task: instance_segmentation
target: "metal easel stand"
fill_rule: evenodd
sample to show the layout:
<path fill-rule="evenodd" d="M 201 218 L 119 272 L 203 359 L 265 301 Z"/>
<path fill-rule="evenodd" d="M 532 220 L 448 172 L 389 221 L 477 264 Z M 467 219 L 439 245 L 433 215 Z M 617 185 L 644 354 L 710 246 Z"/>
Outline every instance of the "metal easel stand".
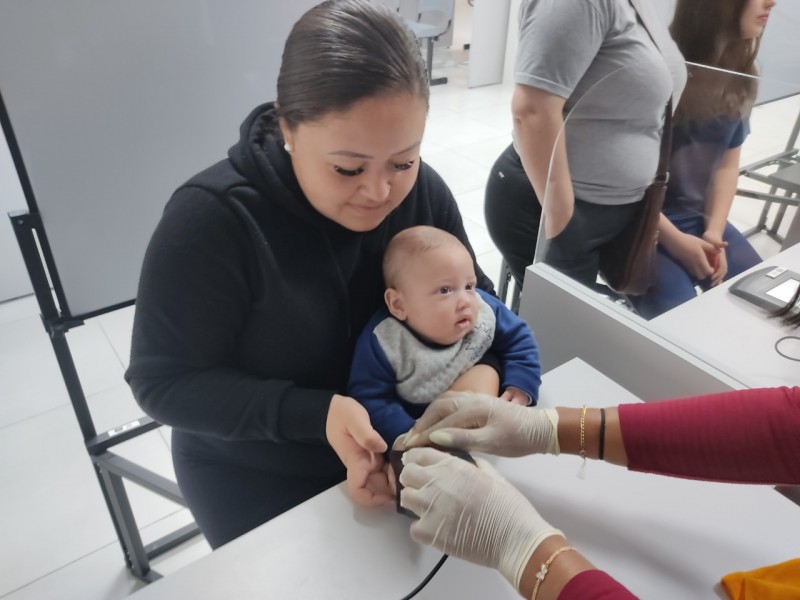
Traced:
<path fill-rule="evenodd" d="M 84 323 L 83 319 L 112 311 L 132 303 L 128 302 L 76 318 L 63 314 L 57 306 L 50 288 L 49 274 L 60 306 L 67 307 L 38 213 L 21 211 L 9 215 L 40 310 L 44 328 L 48 334 L 82 434 L 87 451 L 94 468 L 123 552 L 125 563 L 134 576 L 146 582 L 156 581 L 162 576 L 150 567 L 151 560 L 178 546 L 200 532 L 195 522 L 183 527 L 145 546 L 142 540 L 123 480 L 131 481 L 180 505 L 186 506 L 177 484 L 112 452 L 112 447 L 157 428 L 161 425 L 147 416 L 102 433 L 97 433 L 66 337 L 67 331 Z M 17 154 L 15 158 L 23 189 L 30 192 L 30 184 Z"/>

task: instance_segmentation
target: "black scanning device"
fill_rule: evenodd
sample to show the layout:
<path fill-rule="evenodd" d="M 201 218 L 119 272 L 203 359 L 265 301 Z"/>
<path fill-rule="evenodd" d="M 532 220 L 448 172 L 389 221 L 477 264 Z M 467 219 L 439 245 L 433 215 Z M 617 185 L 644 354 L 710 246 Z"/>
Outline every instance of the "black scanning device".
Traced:
<path fill-rule="evenodd" d="M 395 499 L 397 512 L 415 519 L 418 518 L 413 512 L 402 507 L 400 497 L 403 487 L 400 481 L 400 475 L 404 467 L 402 460 L 402 456 L 405 450 L 391 450 L 389 454 L 389 460 L 395 475 L 396 495 Z M 467 451 L 431 446 L 433 447 L 475 465 L 476 463 L 472 456 Z"/>

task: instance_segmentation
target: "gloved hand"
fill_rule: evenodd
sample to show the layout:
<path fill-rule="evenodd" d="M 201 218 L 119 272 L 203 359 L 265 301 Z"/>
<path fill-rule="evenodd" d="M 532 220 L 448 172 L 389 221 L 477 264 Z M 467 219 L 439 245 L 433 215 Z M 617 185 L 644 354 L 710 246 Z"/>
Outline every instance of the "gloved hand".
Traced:
<path fill-rule="evenodd" d="M 406 448 L 425 445 L 429 442 L 444 447 L 480 451 L 497 455 L 513 457 L 537 453 L 560 454 L 557 435 L 558 417 L 556 410 L 519 406 L 490 396 L 466 392 L 444 394 L 431 404 L 405 437 Z"/>
<path fill-rule="evenodd" d="M 404 468 L 399 479 L 404 487 L 401 493 L 401 505 L 421 517 L 411 525 L 411 536 L 415 541 L 433 546 L 447 554 L 496 569 L 518 590 L 522 573 L 539 543 L 551 535 L 564 535 L 544 521 L 528 500 L 486 462 L 479 459 L 477 466 L 432 448 L 418 448 L 407 451 L 403 456 Z"/>

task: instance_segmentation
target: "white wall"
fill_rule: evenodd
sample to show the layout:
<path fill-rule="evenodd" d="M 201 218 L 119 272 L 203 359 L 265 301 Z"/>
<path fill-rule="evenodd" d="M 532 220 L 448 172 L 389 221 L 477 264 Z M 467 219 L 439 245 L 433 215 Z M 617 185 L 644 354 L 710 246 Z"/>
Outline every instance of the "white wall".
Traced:
<path fill-rule="evenodd" d="M 260 0 L 240 0 L 232 7 L 225 3 L 188 0 L 117 2 L 97 0 L 38 0 L 34 2 L 0 2 L 0 88 L 32 182 L 70 315 L 81 315 L 131 300 L 135 295 L 145 247 L 171 193 L 191 175 L 225 157 L 227 148 L 238 139 L 239 125 L 255 105 L 275 97 L 275 86 L 284 42 L 293 23 L 318 0 L 297 0 L 279 3 Z"/>

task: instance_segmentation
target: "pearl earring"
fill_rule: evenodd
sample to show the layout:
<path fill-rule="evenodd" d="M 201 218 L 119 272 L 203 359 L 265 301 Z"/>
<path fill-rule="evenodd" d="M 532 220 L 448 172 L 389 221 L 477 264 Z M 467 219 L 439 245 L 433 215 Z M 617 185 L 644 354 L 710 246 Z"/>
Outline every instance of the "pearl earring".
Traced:
<path fill-rule="evenodd" d="M 291 153 L 292 152 L 292 148 L 291 144 L 287 142 L 287 143 L 284 144 L 284 148 L 287 153 Z"/>

